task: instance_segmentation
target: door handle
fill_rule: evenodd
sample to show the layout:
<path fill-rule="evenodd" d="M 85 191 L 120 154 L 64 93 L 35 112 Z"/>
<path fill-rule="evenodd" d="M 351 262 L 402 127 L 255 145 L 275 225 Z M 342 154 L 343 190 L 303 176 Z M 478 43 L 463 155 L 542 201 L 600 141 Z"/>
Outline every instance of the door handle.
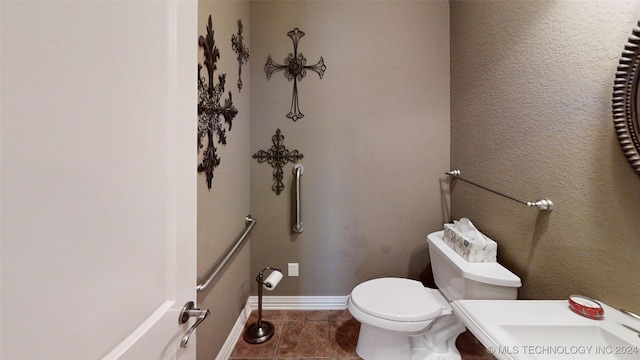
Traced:
<path fill-rule="evenodd" d="M 195 305 L 193 301 L 188 301 L 183 307 L 180 312 L 178 321 L 180 325 L 187 323 L 191 317 L 197 317 L 196 321 L 189 329 L 185 334 L 182 339 L 180 345 L 181 348 L 186 348 L 188 342 L 190 337 L 199 325 L 210 315 L 210 311 L 207 309 L 203 310 L 195 308 Z"/>

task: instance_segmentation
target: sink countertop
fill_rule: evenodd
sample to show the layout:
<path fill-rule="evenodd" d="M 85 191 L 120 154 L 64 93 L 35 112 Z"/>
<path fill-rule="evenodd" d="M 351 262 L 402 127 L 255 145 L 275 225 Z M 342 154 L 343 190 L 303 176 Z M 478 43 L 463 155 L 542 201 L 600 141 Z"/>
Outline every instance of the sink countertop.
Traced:
<path fill-rule="evenodd" d="M 567 300 L 459 300 L 452 303 L 454 312 L 471 332 L 482 342 L 490 353 L 500 360 L 549 360 L 592 359 L 596 360 L 613 359 L 640 359 L 640 339 L 637 332 L 631 330 L 624 325 L 640 331 L 640 321 L 600 302 L 604 309 L 604 320 L 592 320 L 574 313 L 570 308 Z"/>

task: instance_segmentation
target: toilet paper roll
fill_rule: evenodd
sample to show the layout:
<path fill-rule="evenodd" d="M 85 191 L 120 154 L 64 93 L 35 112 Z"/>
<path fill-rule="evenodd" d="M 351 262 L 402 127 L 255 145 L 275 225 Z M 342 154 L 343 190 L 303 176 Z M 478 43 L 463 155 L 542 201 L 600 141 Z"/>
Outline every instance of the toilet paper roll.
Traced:
<path fill-rule="evenodd" d="M 279 271 L 273 271 L 266 279 L 263 283 L 263 287 L 267 290 L 271 291 L 275 289 L 275 288 L 283 278 L 283 274 Z"/>

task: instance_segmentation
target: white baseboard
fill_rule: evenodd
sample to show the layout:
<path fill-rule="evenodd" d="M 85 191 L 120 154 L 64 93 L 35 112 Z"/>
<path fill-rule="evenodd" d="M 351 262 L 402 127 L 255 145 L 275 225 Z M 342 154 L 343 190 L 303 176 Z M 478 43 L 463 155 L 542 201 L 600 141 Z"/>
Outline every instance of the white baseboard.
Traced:
<path fill-rule="evenodd" d="M 263 296 L 262 302 L 263 310 L 345 310 L 347 307 L 347 300 L 348 296 Z M 258 296 L 250 296 L 245 305 L 238 318 L 216 358 L 216 360 L 228 360 L 232 353 L 237 342 L 243 334 L 245 324 L 248 320 L 252 310 L 256 310 L 258 306 Z"/>
<path fill-rule="evenodd" d="M 263 296 L 262 303 L 263 310 L 345 310 L 347 307 L 347 296 Z M 258 296 L 250 296 L 248 302 L 255 311 L 258 307 Z"/>
<path fill-rule="evenodd" d="M 245 324 L 248 320 L 252 310 L 248 299 L 244 307 L 234 325 L 226 340 L 218 354 L 215 360 L 228 360 L 230 357 L 234 349 L 237 342 L 243 334 Z"/>

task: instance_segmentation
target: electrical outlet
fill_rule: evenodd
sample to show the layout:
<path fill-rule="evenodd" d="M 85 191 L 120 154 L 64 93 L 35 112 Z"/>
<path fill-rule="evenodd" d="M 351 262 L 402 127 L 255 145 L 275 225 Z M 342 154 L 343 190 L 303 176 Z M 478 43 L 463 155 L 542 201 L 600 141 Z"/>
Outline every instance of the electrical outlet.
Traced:
<path fill-rule="evenodd" d="M 291 277 L 298 277 L 299 275 L 299 264 L 297 263 L 288 263 L 288 276 Z"/>

